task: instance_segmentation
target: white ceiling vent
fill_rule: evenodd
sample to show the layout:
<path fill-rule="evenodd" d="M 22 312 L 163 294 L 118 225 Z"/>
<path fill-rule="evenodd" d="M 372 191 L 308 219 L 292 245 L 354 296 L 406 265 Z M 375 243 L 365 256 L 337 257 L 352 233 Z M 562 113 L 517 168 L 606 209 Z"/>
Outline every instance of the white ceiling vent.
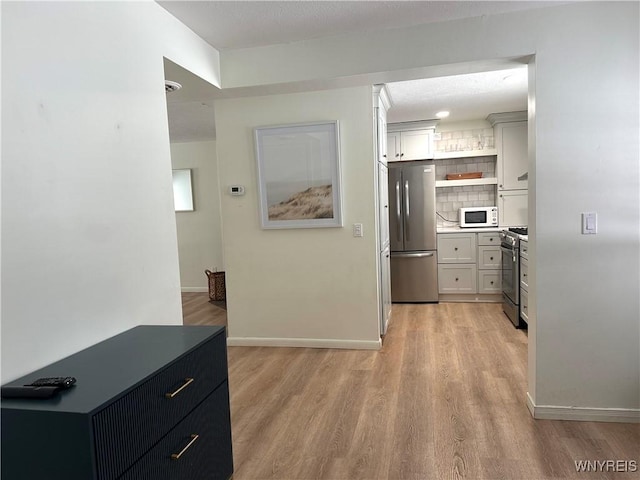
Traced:
<path fill-rule="evenodd" d="M 173 81 L 167 80 L 165 80 L 165 89 L 166 93 L 171 93 L 181 89 L 182 87 L 183 86 L 179 83 Z"/>

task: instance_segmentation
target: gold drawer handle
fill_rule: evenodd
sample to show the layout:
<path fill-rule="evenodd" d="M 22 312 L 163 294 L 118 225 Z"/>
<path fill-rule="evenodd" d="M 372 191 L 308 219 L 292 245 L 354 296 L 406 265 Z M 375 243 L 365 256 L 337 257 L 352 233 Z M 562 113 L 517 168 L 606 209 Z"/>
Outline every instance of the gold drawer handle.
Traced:
<path fill-rule="evenodd" d="M 197 434 L 191 434 L 191 440 L 180 452 L 176 454 L 176 453 L 172 454 L 171 457 L 174 460 L 179 460 L 182 455 L 192 446 L 199 437 L 199 435 Z"/>
<path fill-rule="evenodd" d="M 173 398 L 194 381 L 194 378 L 188 378 L 190 377 L 186 378 L 185 379 L 185 383 L 179 388 L 175 391 L 171 393 L 167 393 L 166 392 L 165 397 L 169 399 Z"/>

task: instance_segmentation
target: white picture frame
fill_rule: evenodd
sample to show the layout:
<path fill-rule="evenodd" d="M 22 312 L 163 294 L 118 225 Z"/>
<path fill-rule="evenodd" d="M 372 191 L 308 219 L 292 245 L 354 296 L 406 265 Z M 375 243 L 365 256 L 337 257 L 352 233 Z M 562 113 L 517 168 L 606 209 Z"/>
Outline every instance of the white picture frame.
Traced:
<path fill-rule="evenodd" d="M 339 122 L 335 120 L 313 123 L 260 127 L 254 128 L 258 179 L 259 201 L 261 225 L 263 229 L 343 227 L 342 210 L 340 160 Z"/>

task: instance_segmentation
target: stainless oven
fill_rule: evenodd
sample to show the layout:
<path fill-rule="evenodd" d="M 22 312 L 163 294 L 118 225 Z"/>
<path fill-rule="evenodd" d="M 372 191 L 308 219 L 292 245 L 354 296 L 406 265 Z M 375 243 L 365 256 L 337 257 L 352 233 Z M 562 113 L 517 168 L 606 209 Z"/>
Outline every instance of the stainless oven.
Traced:
<path fill-rule="evenodd" d="M 519 308 L 520 298 L 519 279 L 520 275 L 519 266 L 519 234 L 510 230 L 500 231 L 502 259 L 502 284 L 503 310 L 515 327 L 520 327 L 520 319 Z"/>

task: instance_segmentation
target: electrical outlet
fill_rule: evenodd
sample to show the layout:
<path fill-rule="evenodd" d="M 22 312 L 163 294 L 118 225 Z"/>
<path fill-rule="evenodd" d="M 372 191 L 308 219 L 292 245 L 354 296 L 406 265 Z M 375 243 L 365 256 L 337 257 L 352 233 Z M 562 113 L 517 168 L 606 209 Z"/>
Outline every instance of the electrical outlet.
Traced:
<path fill-rule="evenodd" d="M 359 223 L 355 223 L 354 225 L 353 223 L 353 236 L 356 237 L 363 237 L 363 224 Z"/>

